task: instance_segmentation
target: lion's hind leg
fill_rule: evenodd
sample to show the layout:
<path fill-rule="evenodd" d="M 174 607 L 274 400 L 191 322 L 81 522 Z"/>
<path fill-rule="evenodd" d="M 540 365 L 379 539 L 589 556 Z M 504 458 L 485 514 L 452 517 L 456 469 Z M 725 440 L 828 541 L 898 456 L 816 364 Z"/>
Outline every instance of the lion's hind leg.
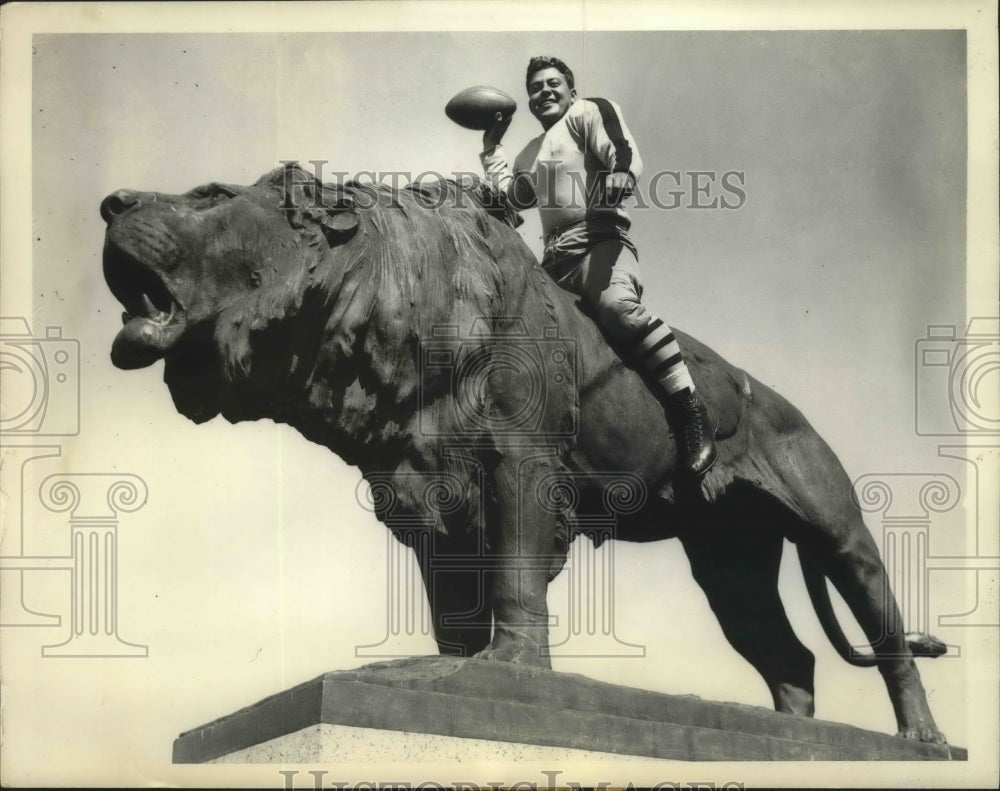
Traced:
<path fill-rule="evenodd" d="M 834 585 L 859 623 L 877 658 L 877 667 L 882 676 L 897 719 L 899 735 L 905 738 L 928 742 L 944 742 L 945 738 L 937 728 L 930 710 L 913 654 L 903 631 L 901 614 L 890 588 L 889 578 L 874 541 L 858 515 L 854 529 L 829 552 L 808 541 L 806 550 L 825 575 Z M 928 655 L 937 655 L 937 650 L 928 648 Z"/>
<path fill-rule="evenodd" d="M 798 639 L 789 622 L 778 592 L 777 586 L 783 538 L 775 528 L 753 518 L 752 509 L 743 508 L 741 515 L 716 524 L 698 524 L 680 537 L 689 559 L 695 579 L 704 591 L 728 641 L 763 677 L 771 693 L 776 711 L 811 717 L 814 712 L 813 655 Z"/>
<path fill-rule="evenodd" d="M 900 736 L 931 742 L 945 741 L 934 722 L 918 672 L 902 626 L 902 618 L 877 547 L 851 495 L 851 482 L 833 451 L 799 415 L 785 411 L 784 424 L 779 427 L 771 416 L 770 431 L 759 430 L 760 444 L 753 454 L 752 468 L 755 485 L 786 507 L 788 516 L 784 522 L 790 538 L 798 543 L 808 562 L 833 583 L 855 617 L 875 653 L 877 667 L 884 680 L 897 720 Z M 851 661 L 850 646 L 834 644 L 846 661 Z"/>

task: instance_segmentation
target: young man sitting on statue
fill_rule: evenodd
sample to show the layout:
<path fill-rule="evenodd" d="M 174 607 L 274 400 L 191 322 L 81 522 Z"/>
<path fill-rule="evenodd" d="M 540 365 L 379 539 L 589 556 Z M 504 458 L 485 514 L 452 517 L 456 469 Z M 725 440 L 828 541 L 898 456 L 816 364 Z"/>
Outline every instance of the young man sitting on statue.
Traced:
<path fill-rule="evenodd" d="M 488 181 L 507 193 L 517 208 L 538 207 L 546 244 L 541 265 L 562 287 L 583 298 L 604 333 L 636 363 L 646 368 L 665 393 L 666 414 L 677 442 L 680 468 L 697 477 L 705 474 L 716 461 L 715 425 L 696 389 L 671 328 L 649 312 L 641 302 L 642 289 L 637 250 L 628 233 L 631 222 L 622 202 L 631 195 L 642 170 L 640 155 L 617 104 L 604 99 L 577 99 L 573 72 L 557 57 L 534 57 L 528 64 L 526 79 L 529 108 L 545 130 L 521 151 L 510 170 L 501 143 L 511 119 L 498 114 L 495 125 L 484 133 L 481 159 Z"/>

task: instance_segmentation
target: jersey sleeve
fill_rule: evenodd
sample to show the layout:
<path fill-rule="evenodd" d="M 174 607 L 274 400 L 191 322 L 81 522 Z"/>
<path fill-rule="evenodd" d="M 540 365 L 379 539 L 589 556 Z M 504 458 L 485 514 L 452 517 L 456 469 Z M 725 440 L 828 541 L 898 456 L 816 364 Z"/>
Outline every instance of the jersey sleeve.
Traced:
<path fill-rule="evenodd" d="M 516 158 L 513 172 L 508 164 L 504 150 L 501 145 L 497 145 L 492 150 L 481 152 L 480 157 L 486 179 L 494 188 L 506 194 L 511 202 L 517 210 L 531 208 L 538 202 L 532 185 L 529 173 L 519 168 L 524 152 Z"/>
<path fill-rule="evenodd" d="M 582 99 L 580 110 L 571 116 L 567 120 L 575 137 L 582 141 L 587 151 L 595 155 L 611 172 L 630 172 L 637 182 L 642 172 L 642 161 L 634 139 L 626 124 L 620 107 L 617 103 L 601 98 Z"/>

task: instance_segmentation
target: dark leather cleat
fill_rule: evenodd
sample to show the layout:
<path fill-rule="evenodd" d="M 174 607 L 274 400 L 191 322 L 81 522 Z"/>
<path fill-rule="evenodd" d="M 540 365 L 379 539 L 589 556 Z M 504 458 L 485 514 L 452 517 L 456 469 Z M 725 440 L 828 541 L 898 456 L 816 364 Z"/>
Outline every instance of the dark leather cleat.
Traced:
<path fill-rule="evenodd" d="M 710 413 L 696 391 L 686 389 L 667 397 L 667 417 L 674 434 L 677 445 L 679 466 L 682 471 L 697 478 L 705 475 L 717 461 L 718 455 L 715 441 L 716 425 Z"/>

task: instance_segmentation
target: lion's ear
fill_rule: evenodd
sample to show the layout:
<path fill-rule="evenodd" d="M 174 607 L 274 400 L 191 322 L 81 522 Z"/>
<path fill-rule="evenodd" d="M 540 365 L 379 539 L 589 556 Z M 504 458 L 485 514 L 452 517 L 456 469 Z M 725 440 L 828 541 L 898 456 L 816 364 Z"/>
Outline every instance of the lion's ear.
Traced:
<path fill-rule="evenodd" d="M 343 243 L 352 237 L 356 231 L 359 223 L 359 218 L 354 206 L 354 201 L 343 195 L 338 201 L 336 206 L 327 208 L 308 208 L 298 211 L 292 221 L 293 227 L 303 227 L 308 223 L 318 226 L 322 231 L 327 241 L 331 246 Z"/>
<path fill-rule="evenodd" d="M 344 196 L 338 203 L 337 207 L 327 210 L 321 222 L 329 238 L 330 234 L 337 236 L 337 241 L 344 241 L 356 232 L 359 222 L 359 218 L 354 206 L 353 200 Z"/>

